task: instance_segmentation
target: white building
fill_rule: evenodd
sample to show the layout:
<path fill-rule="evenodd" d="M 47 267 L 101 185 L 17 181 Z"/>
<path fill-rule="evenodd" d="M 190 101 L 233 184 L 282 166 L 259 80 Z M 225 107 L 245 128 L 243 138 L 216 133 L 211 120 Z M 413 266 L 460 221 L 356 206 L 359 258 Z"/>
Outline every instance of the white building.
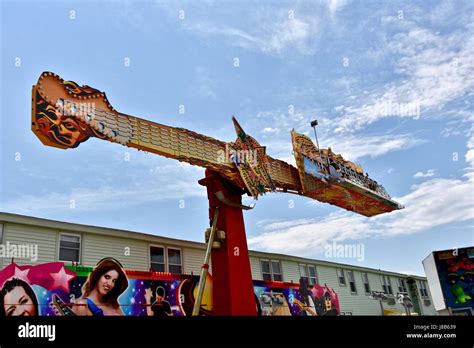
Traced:
<path fill-rule="evenodd" d="M 200 274 L 200 268 L 204 260 L 205 244 L 189 241 L 169 238 L 143 233 L 64 222 L 0 212 L 0 244 L 34 244 L 38 246 L 37 260 L 15 258 L 14 262 L 20 265 L 62 261 L 66 263 L 76 262 L 84 266 L 93 266 L 105 256 L 119 259 L 126 269 L 149 271 L 149 270 L 189 274 Z M 250 261 L 253 280 L 271 280 L 298 283 L 301 276 L 307 276 L 312 283 L 326 284 L 338 293 L 342 315 L 381 315 L 382 311 L 380 302 L 369 297 L 372 290 L 382 291 L 395 296 L 399 291 L 408 293 L 414 304 L 412 311 L 422 315 L 436 315 L 426 278 L 412 275 L 332 262 L 303 258 L 295 256 L 254 251 L 250 251 Z M 405 313 L 403 306 L 394 301 L 382 302 L 383 309 L 387 312 Z M 7 258 L 0 258 L 0 269 L 10 264 L 12 260 Z"/>

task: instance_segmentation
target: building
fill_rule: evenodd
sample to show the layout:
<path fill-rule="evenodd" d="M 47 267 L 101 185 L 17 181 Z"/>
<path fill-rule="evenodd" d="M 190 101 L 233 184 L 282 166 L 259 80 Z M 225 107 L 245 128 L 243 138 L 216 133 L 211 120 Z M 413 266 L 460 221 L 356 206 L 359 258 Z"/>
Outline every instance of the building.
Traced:
<path fill-rule="evenodd" d="M 140 271 L 150 271 L 178 273 L 199 275 L 205 252 L 205 244 L 196 242 L 174 239 L 143 233 L 56 221 L 7 213 L 0 213 L 0 244 L 22 245 L 33 244 L 38 246 L 37 259 L 27 259 L 15 258 L 14 262 L 19 265 L 29 265 L 60 261 L 70 264 L 74 261 L 83 266 L 94 266 L 103 256 L 118 258 L 125 268 Z M 336 292 L 339 298 L 340 312 L 344 315 L 381 315 L 383 309 L 386 313 L 405 313 L 404 307 L 393 299 L 387 303 L 370 298 L 371 291 L 382 291 L 395 297 L 398 292 L 408 293 L 413 303 L 412 311 L 422 315 L 436 315 L 427 282 L 425 277 L 416 276 L 369 268 L 286 255 L 254 251 L 250 251 L 250 261 L 253 280 L 266 280 L 278 282 L 298 283 L 301 276 L 308 277 L 310 283 L 325 284 Z M 0 270 L 9 265 L 12 260 L 4 256 L 0 261 Z"/>

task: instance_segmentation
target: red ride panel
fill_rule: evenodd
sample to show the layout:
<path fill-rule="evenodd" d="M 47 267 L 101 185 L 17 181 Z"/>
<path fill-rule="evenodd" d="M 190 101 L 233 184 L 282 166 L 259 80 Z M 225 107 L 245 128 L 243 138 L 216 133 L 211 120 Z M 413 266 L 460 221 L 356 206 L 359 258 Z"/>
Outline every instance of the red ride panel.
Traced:
<path fill-rule="evenodd" d="M 225 197 L 234 203 L 241 204 L 242 189 L 238 188 L 215 172 L 207 169 L 205 179 L 199 182 L 207 187 L 209 202 L 209 214 L 211 222 L 214 215 L 215 206 L 221 206 L 217 225 L 218 229 L 225 231 L 226 239 L 221 248 L 212 250 L 213 300 L 214 314 L 219 315 L 257 315 L 257 310 L 252 280 L 249 256 L 242 210 L 222 203 L 215 197 L 215 192 L 222 191 Z"/>

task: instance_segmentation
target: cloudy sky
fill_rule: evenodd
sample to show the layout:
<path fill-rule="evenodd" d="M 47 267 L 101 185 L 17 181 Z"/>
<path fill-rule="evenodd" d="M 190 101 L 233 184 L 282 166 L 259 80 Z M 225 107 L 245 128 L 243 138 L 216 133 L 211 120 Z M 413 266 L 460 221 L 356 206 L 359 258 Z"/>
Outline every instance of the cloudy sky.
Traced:
<path fill-rule="evenodd" d="M 235 114 L 246 131 L 266 146 L 269 155 L 293 163 L 289 130 L 293 129 L 311 136 L 309 122 L 317 117 L 320 144 L 360 164 L 406 209 L 372 218 L 368 218 L 299 196 L 271 193 L 259 199 L 255 209 L 244 213 L 250 248 L 423 275 L 421 260 L 434 250 L 474 245 L 474 6 L 471 1 L 353 1 L 228 1 L 172 2 L 149 1 L 71 2 L 1 1 L 0 211 L 94 225 L 121 228 L 202 242 L 204 230 L 208 225 L 206 191 L 196 183 L 205 174 L 203 169 L 95 139 L 87 141 L 72 151 L 44 147 L 30 130 L 30 90 L 42 71 L 54 71 L 64 78 L 105 91 L 116 110 L 168 125 L 187 128 L 224 141 L 236 140 L 230 116 Z M 364 259 L 326 257 L 326 244 L 364 244 Z"/>

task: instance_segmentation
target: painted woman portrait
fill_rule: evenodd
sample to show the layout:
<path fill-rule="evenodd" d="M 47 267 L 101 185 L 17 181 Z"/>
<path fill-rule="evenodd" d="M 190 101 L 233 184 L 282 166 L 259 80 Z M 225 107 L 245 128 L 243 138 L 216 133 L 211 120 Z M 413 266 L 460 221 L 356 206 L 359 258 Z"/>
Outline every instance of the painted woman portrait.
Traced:
<path fill-rule="evenodd" d="M 77 315 L 88 316 L 105 316 L 124 315 L 118 302 L 118 297 L 128 288 L 128 280 L 121 264 L 116 260 L 112 258 L 104 258 L 98 262 L 82 287 L 82 297 L 75 301 L 72 309 Z"/>
<path fill-rule="evenodd" d="M 37 297 L 29 284 L 22 280 L 17 278 L 12 278 L 5 283 L 0 293 L 0 316 L 38 316 L 39 314 Z"/>

